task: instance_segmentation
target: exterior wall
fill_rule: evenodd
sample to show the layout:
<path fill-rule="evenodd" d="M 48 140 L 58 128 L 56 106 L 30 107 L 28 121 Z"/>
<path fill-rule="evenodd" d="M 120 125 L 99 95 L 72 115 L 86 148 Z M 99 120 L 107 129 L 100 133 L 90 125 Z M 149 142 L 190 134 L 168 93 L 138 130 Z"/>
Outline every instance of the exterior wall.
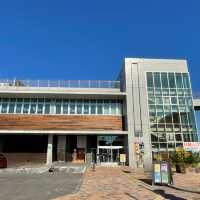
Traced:
<path fill-rule="evenodd" d="M 125 61 L 125 69 L 126 91 L 127 112 L 128 132 L 129 159 L 129 165 L 133 167 L 137 167 L 136 158 L 136 154 L 134 144 L 139 141 L 144 143 L 144 168 L 150 171 L 152 164 L 151 142 L 150 133 L 151 133 L 149 125 L 149 118 L 147 89 L 146 76 L 146 72 L 150 71 L 161 72 L 183 72 L 188 73 L 186 61 L 182 60 L 170 60 L 148 59 L 142 59 L 126 58 Z"/>
<path fill-rule="evenodd" d="M 0 117 L 0 130 L 123 130 L 122 121 L 122 117 L 120 116 L 108 116 L 104 115 L 100 116 L 96 116 L 89 115 L 91 116 L 77 115 L 23 115 L 17 115 L 1 114 Z"/>

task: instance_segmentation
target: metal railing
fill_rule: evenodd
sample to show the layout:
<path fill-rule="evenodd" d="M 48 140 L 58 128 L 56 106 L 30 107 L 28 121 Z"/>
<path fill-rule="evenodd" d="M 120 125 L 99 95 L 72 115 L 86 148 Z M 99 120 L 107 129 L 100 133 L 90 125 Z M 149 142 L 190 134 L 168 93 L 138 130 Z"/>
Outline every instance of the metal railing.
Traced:
<path fill-rule="evenodd" d="M 9 79 L 0 79 L 0 87 L 47 87 L 66 88 L 104 88 L 119 89 L 120 87 L 120 81 L 115 81 L 91 80 L 27 80 Z"/>
<path fill-rule="evenodd" d="M 200 92 L 193 92 L 193 98 L 196 99 L 200 99 Z"/>

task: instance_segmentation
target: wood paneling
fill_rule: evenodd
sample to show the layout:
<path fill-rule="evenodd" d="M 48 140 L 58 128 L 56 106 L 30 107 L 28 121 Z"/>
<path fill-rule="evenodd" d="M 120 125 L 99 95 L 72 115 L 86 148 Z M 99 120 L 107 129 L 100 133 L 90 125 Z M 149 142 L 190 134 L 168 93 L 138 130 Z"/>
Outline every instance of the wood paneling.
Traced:
<path fill-rule="evenodd" d="M 83 115 L 22 115 L 0 114 L 0 130 L 122 130 L 122 117 L 120 116 L 96 115 L 89 116 Z"/>

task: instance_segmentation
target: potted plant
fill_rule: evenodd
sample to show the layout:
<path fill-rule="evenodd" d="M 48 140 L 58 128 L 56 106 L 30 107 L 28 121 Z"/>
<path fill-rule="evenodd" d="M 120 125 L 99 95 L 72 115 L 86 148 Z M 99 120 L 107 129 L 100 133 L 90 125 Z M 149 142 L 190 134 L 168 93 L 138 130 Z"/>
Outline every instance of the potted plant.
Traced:
<path fill-rule="evenodd" d="M 177 150 L 173 152 L 170 156 L 170 160 L 173 166 L 175 166 L 177 174 L 178 173 L 185 173 L 186 171 L 185 157 L 185 153 L 184 149 L 180 148 L 179 149 L 175 149 Z"/>

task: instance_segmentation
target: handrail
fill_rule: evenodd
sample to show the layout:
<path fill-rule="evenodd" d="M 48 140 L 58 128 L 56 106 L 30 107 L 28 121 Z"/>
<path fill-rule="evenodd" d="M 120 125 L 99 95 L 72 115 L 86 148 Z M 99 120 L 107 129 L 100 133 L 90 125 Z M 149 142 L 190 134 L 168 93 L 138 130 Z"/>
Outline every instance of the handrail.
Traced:
<path fill-rule="evenodd" d="M 112 89 L 116 88 L 119 89 L 120 87 L 120 81 L 94 80 L 28 80 L 10 79 L 0 79 L 0 87 L 47 87 L 66 88 L 114 88 Z"/>

